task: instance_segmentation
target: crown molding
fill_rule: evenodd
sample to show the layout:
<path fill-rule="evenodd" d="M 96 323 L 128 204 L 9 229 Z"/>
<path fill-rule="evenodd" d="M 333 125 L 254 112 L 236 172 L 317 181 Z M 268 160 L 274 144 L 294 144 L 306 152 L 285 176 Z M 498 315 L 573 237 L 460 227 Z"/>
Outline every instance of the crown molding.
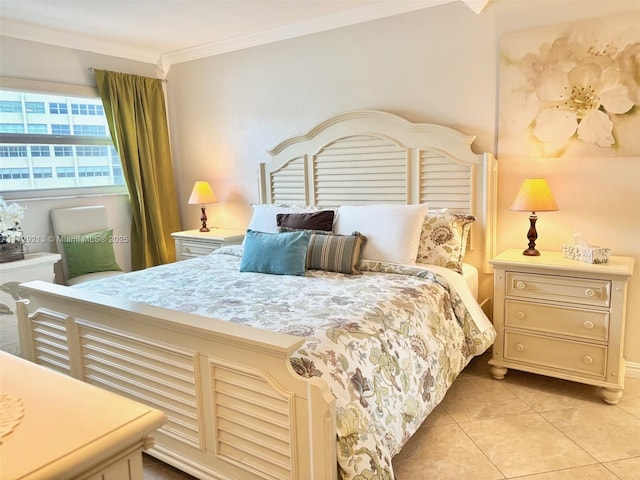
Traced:
<path fill-rule="evenodd" d="M 340 12 L 277 28 L 169 52 L 162 52 L 156 49 L 139 47 L 106 39 L 105 40 L 14 20 L 0 19 L 0 30 L 3 36 L 117 57 L 153 64 L 166 73 L 171 65 L 184 62 L 221 54 L 339 28 L 454 2 L 459 0 L 419 0 L 403 1 L 385 0 L 351 10 Z M 479 14 L 491 0 L 462 0 L 472 11 Z"/>
<path fill-rule="evenodd" d="M 480 14 L 489 2 L 491 0 L 462 0 L 469 8 L 477 14 Z"/>
<path fill-rule="evenodd" d="M 0 31 L 3 36 L 68 48 L 139 61 L 156 65 L 162 52 L 152 49 L 146 49 L 108 40 L 104 40 L 56 29 L 49 28 L 15 20 L 8 21 L 4 18 L 0 24 Z"/>
<path fill-rule="evenodd" d="M 166 66 L 230 52 L 325 31 L 396 15 L 410 12 L 452 2 L 457 0 L 415 0 L 398 2 L 394 1 L 383 1 L 353 10 L 345 11 L 282 27 L 233 38 L 217 42 L 213 42 L 185 49 L 164 53 L 159 63 Z M 489 0 L 462 0 L 466 3 L 473 3 L 485 2 Z"/>

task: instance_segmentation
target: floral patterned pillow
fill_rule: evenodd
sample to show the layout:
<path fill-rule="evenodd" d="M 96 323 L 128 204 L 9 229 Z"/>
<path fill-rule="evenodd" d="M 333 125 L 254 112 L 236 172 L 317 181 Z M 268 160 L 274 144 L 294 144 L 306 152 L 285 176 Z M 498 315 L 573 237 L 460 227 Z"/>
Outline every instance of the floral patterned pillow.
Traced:
<path fill-rule="evenodd" d="M 468 236 L 471 225 L 475 220 L 475 216 L 467 214 L 450 212 L 445 209 L 437 211 L 431 211 L 427 213 L 421 232 L 416 263 L 431 264 L 446 267 L 462 273 L 462 261 L 465 255 Z"/>

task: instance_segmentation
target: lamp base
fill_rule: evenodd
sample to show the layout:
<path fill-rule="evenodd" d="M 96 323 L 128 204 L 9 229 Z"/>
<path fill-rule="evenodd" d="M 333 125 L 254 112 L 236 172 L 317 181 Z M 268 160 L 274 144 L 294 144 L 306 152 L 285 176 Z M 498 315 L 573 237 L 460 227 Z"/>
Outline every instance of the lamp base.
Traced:
<path fill-rule="evenodd" d="M 201 206 L 201 221 L 202 227 L 198 230 L 201 232 L 209 232 L 210 230 L 207 226 L 206 221 L 207 223 L 207 218 L 205 210 L 205 206 L 203 203 Z"/>
<path fill-rule="evenodd" d="M 538 237 L 537 233 L 536 228 L 537 215 L 533 211 L 529 218 L 530 222 L 530 227 L 528 231 L 527 237 L 529 241 L 527 249 L 523 251 L 523 255 L 528 256 L 540 256 L 540 252 L 535 248 L 535 241 Z"/>

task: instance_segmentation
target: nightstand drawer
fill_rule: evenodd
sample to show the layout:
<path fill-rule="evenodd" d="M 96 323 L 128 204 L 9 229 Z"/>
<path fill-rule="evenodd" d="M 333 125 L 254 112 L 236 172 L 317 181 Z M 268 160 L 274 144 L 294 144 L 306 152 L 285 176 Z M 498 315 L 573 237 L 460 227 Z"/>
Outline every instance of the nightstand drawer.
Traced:
<path fill-rule="evenodd" d="M 504 357 L 507 359 L 539 366 L 547 366 L 577 372 L 601 376 L 605 375 L 607 348 L 604 346 L 587 344 L 513 332 L 505 331 L 504 344 Z"/>
<path fill-rule="evenodd" d="M 197 242 L 183 241 L 180 246 L 180 250 L 179 254 L 185 257 L 198 256 L 207 255 L 221 246 L 220 243 L 214 242 L 199 243 Z"/>
<path fill-rule="evenodd" d="M 505 300 L 505 326 L 580 337 L 587 339 L 606 341 L 608 337 L 609 311 L 588 310 L 584 308 L 523 302 L 515 300 Z"/>
<path fill-rule="evenodd" d="M 506 272 L 506 296 L 570 302 L 582 305 L 590 305 L 608 307 L 610 303 L 610 282 L 605 280 L 587 279 L 549 275 L 540 275 L 517 272 Z"/>

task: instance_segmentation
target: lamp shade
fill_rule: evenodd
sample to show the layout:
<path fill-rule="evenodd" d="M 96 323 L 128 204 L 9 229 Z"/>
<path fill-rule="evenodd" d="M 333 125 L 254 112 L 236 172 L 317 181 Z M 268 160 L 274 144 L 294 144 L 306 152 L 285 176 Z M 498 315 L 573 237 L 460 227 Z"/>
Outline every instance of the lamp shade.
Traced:
<path fill-rule="evenodd" d="M 538 212 L 549 211 L 555 211 L 559 210 L 558 206 L 554 198 L 546 179 L 542 178 L 527 178 L 523 183 L 510 208 L 511 210 L 518 211 Z"/>
<path fill-rule="evenodd" d="M 204 181 L 196 181 L 189 199 L 187 204 L 200 204 L 215 203 L 217 200 L 216 196 L 208 182 Z"/>

